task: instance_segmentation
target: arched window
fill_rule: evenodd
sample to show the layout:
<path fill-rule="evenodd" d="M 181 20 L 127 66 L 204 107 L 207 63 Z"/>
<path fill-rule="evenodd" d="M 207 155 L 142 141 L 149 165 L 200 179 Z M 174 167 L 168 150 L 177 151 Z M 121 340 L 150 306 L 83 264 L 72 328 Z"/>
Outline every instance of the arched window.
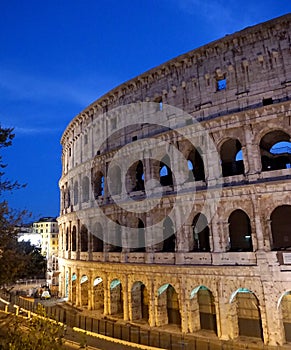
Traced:
<path fill-rule="evenodd" d="M 88 250 L 88 232 L 87 228 L 83 225 L 81 228 L 80 236 L 81 242 L 81 252 L 87 252 Z"/>
<path fill-rule="evenodd" d="M 229 231 L 230 251 L 253 251 L 251 232 L 251 227 L 250 220 L 247 214 L 242 210 L 238 209 L 238 210 L 233 211 L 229 217 L 228 221 L 229 225 Z"/>
<path fill-rule="evenodd" d="M 145 233 L 144 224 L 142 220 L 140 219 L 138 219 L 138 228 L 137 232 L 138 236 L 138 245 L 137 249 L 134 250 L 140 252 L 145 252 Z"/>
<path fill-rule="evenodd" d="M 72 233 L 72 251 L 76 251 L 77 245 L 77 235 L 76 226 L 73 226 Z"/>
<path fill-rule="evenodd" d="M 189 155 L 187 161 L 188 165 L 189 175 L 189 181 L 193 180 L 198 181 L 205 181 L 204 163 L 203 162 L 202 158 L 198 150 L 194 149 L 189 153 Z"/>
<path fill-rule="evenodd" d="M 209 234 L 209 230 L 207 218 L 203 214 L 199 213 L 195 217 L 192 224 L 193 240 L 193 246 L 192 251 L 203 251 L 208 252 L 210 251 Z"/>
<path fill-rule="evenodd" d="M 122 250 L 122 227 L 118 221 L 116 221 L 114 227 L 115 231 L 114 233 L 114 237 L 112 237 L 112 241 L 110 243 L 109 251 L 112 252 L 121 252 Z"/>
<path fill-rule="evenodd" d="M 143 163 L 140 159 L 139 161 L 134 163 L 129 169 L 126 176 L 127 178 L 127 192 L 144 191 L 145 187 L 144 186 L 144 174 Z"/>
<path fill-rule="evenodd" d="M 78 183 L 79 182 L 75 181 L 74 186 L 74 205 L 77 205 L 79 200 L 79 196 Z"/>
<path fill-rule="evenodd" d="M 197 299 L 199 307 L 200 327 L 201 329 L 213 331 L 217 334 L 217 329 L 216 312 L 213 294 L 212 293 L 209 289 L 203 286 L 200 286 L 198 291 L 197 294 Z"/>
<path fill-rule="evenodd" d="M 162 160 L 160 163 L 160 182 L 162 186 L 173 186 L 173 181 L 172 172 L 170 166 L 170 159 L 168 155 L 166 155 Z"/>
<path fill-rule="evenodd" d="M 94 177 L 93 180 L 93 185 L 94 195 L 95 199 L 96 199 L 101 196 L 104 196 L 104 181 L 105 181 L 103 173 L 99 171 Z"/>
<path fill-rule="evenodd" d="M 244 174 L 244 165 L 242 157 L 241 146 L 240 142 L 236 139 L 230 139 L 223 143 L 220 152 L 222 171 L 222 173 L 224 177 L 242 174 Z"/>
<path fill-rule="evenodd" d="M 268 171 L 282 169 L 291 168 L 291 149 L 290 136 L 285 132 L 280 130 L 276 130 L 268 133 L 261 139 L 260 143 L 260 147 L 262 167 L 262 171 Z"/>
<path fill-rule="evenodd" d="M 94 228 L 94 232 L 92 234 L 92 251 L 95 252 L 102 252 L 103 250 L 103 231 L 102 227 L 100 223 L 97 223 Z"/>
<path fill-rule="evenodd" d="M 283 205 L 276 208 L 272 213 L 270 219 L 271 219 L 272 241 L 273 241 L 272 248 L 275 250 L 282 250 L 286 249 L 291 248 L 291 205 Z"/>
<path fill-rule="evenodd" d="M 175 324 L 180 326 L 181 324 L 181 317 L 179 303 L 178 295 L 176 291 L 172 285 L 170 284 L 164 284 L 166 285 L 161 286 L 158 291 L 158 305 L 161 316 L 169 322 L 166 323 L 171 324 Z"/>
<path fill-rule="evenodd" d="M 286 291 L 288 292 L 285 292 L 281 299 L 280 304 L 281 307 L 282 319 L 285 332 L 285 336 L 286 342 L 291 342 L 291 291 Z"/>
<path fill-rule="evenodd" d="M 164 239 L 163 243 L 163 247 L 162 251 L 165 252 L 175 252 L 175 247 L 176 239 L 174 227 L 172 220 L 168 217 L 164 220 L 163 225 L 163 239 Z"/>
<path fill-rule="evenodd" d="M 142 282 L 138 281 L 133 284 L 131 291 L 131 298 L 132 316 L 133 320 L 137 320 L 142 319 L 148 321 L 149 315 L 149 299 L 148 292 L 145 286 Z"/>
<path fill-rule="evenodd" d="M 65 250 L 68 251 L 69 247 L 68 242 L 69 244 L 69 231 L 67 227 L 66 232 L 66 237 Z"/>
<path fill-rule="evenodd" d="M 83 179 L 82 184 L 82 201 L 84 202 L 88 202 L 89 200 L 89 179 L 86 175 Z"/>

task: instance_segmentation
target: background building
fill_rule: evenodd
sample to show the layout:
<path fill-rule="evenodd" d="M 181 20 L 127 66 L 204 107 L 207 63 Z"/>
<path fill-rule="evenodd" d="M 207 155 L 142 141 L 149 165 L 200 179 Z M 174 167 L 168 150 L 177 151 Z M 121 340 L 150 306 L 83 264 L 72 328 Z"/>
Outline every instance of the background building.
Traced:
<path fill-rule="evenodd" d="M 291 82 L 290 29 L 291 14 L 235 33 L 171 60 L 115 88 L 89 106 L 71 121 L 61 139 L 62 146 L 61 211 L 59 219 L 59 259 L 61 275 L 60 293 L 76 306 L 99 311 L 102 316 L 169 329 L 228 340 L 243 336 L 273 345 L 291 342 L 291 168 L 290 136 L 291 132 L 291 107 L 290 98 Z M 137 228 L 139 245 L 129 245 L 132 239 L 130 228 Z M 145 235 L 145 229 L 152 226 L 161 221 L 161 227 L 150 235 Z M 151 113 L 155 107 L 155 123 L 145 123 L 145 116 Z M 152 154 L 159 154 L 157 159 L 142 156 L 144 150 L 152 148 Z M 173 147 L 183 156 L 186 162 L 179 164 Z M 213 212 L 205 204 L 208 200 L 218 205 Z M 173 215 L 169 215 L 177 200 L 182 203 Z M 208 155 L 209 149 L 218 154 L 218 161 Z M 162 154 L 158 148 L 166 143 L 170 146 Z M 125 123 L 134 108 L 135 120 Z M 187 203 L 191 203 L 188 215 L 185 219 L 184 210 Z M 174 112 L 169 106 L 174 106 L 187 113 Z M 112 164 L 118 153 L 123 161 Z M 195 121 L 204 129 L 203 138 Z M 132 162 L 128 169 L 125 164 L 130 157 Z M 154 102 L 144 108 L 141 102 Z M 219 163 L 220 174 L 214 171 Z M 189 174 L 181 183 L 185 171 Z M 198 143 L 190 142 L 192 136 Z M 137 152 L 142 155 L 135 160 Z"/>
<path fill-rule="evenodd" d="M 58 225 L 57 221 L 55 217 L 41 217 L 38 221 L 33 223 L 33 232 L 41 235 L 41 251 L 42 255 L 46 257 L 47 261 L 47 282 L 49 286 L 53 286 L 58 285 L 58 229 Z"/>

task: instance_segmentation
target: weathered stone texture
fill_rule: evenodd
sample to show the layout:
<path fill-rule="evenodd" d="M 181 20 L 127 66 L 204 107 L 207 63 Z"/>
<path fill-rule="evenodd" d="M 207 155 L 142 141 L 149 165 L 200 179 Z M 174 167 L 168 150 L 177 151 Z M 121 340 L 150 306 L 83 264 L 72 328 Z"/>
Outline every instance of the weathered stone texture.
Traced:
<path fill-rule="evenodd" d="M 202 330 L 215 334 L 222 339 L 234 339 L 240 336 L 258 337 L 266 344 L 275 345 L 291 341 L 290 299 L 291 287 L 291 204 L 291 147 L 271 153 L 272 146 L 281 142 L 289 142 L 291 134 L 291 93 L 290 14 L 235 33 L 171 60 L 117 87 L 96 101 L 73 119 L 63 134 L 62 143 L 61 213 L 59 219 L 60 235 L 61 294 L 68 296 L 71 303 L 91 309 L 104 309 L 104 315 L 117 315 L 127 321 L 146 320 L 150 326 L 179 325 L 182 332 L 196 333 Z M 158 143 L 168 142 L 176 147 L 183 156 L 193 164 L 193 179 L 164 186 L 163 198 L 158 198 L 159 188 L 149 187 L 145 198 L 143 185 L 151 179 L 160 180 L 160 161 L 141 159 L 142 165 L 136 161 L 128 171 L 125 181 L 118 183 L 112 180 L 118 178 L 117 174 L 110 175 L 109 165 L 118 150 L 125 159 L 151 145 L 153 135 Z M 151 244 L 156 236 L 163 237 L 163 229 L 145 237 L 145 249 L 132 249 L 125 245 L 131 238 L 126 227 L 144 228 L 165 218 L 175 204 L 174 189 L 182 196 L 183 202 L 172 219 L 173 225 L 183 219 L 183 206 L 190 206 L 195 192 L 195 201 L 188 219 L 177 231 L 173 241 Z M 115 108 L 136 102 L 156 102 L 161 109 L 171 105 L 186 111 L 190 117 L 167 116 L 171 129 L 143 124 L 141 119 L 117 132 L 116 126 L 127 114 Z M 196 152 L 204 140 L 197 134 L 195 147 L 183 136 L 196 134 L 195 119 L 208 132 L 220 156 L 222 187 L 217 190 L 213 185 L 216 179 L 211 160 Z M 217 209 L 211 218 L 203 209 L 207 197 L 218 198 Z M 98 237 L 120 237 L 123 248 L 94 239 L 94 235 Z M 95 200 L 112 222 L 104 223 L 92 208 Z M 175 153 L 169 151 L 171 166 L 176 163 L 178 181 L 182 178 L 183 166 L 175 161 Z M 198 230 L 198 213 L 207 222 L 206 228 Z M 99 147 L 100 137 L 109 132 L 111 137 Z M 88 218 L 93 232 L 83 226 L 82 217 Z M 124 202 L 123 209 L 113 203 L 114 197 Z M 124 225 L 118 235 L 113 221 Z M 162 126 L 165 114 L 161 112 L 156 114 Z M 126 201 L 128 192 L 132 198 L 144 200 Z M 81 276 L 87 276 L 89 281 L 81 283 Z M 96 278 L 103 281 L 95 285 Z M 147 206 L 154 209 L 145 212 Z M 240 151 L 241 158 L 235 158 Z"/>

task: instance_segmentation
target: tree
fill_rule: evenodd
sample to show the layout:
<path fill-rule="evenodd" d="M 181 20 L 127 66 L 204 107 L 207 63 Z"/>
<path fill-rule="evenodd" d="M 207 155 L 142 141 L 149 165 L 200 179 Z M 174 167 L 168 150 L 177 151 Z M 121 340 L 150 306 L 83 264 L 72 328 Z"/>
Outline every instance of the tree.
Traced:
<path fill-rule="evenodd" d="M 25 258 L 24 254 L 19 254 L 17 238 L 18 231 L 15 228 L 20 225 L 23 219 L 27 213 L 24 211 L 16 211 L 10 208 L 6 200 L 2 200 L 0 203 L 0 286 L 11 283 L 17 278 L 18 274 L 25 265 Z M 4 164 L 2 154 L 0 154 L 0 197 L 5 192 L 10 192 L 25 187 L 25 185 L 21 185 L 16 181 L 12 182 L 11 180 L 4 178 L 5 173 L 4 170 L 8 164 Z M 15 135 L 12 128 L 2 128 L 0 125 L 0 151 L 12 145 L 12 141 Z"/>

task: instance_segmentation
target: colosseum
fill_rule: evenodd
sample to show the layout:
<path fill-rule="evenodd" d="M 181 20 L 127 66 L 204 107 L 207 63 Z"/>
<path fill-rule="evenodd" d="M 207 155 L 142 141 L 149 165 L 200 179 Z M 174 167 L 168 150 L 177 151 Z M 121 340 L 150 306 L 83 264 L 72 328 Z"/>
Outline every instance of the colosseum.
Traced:
<path fill-rule="evenodd" d="M 156 329 L 228 341 L 249 339 L 260 344 L 279 346 L 291 341 L 291 103 L 290 99 L 291 85 L 290 29 L 291 13 L 281 17 L 242 30 L 177 57 L 138 76 L 113 89 L 90 105 L 71 121 L 62 136 L 62 176 L 59 183 L 61 194 L 61 211 L 58 219 L 60 231 L 59 240 L 60 292 L 72 305 L 110 320 Z"/>

